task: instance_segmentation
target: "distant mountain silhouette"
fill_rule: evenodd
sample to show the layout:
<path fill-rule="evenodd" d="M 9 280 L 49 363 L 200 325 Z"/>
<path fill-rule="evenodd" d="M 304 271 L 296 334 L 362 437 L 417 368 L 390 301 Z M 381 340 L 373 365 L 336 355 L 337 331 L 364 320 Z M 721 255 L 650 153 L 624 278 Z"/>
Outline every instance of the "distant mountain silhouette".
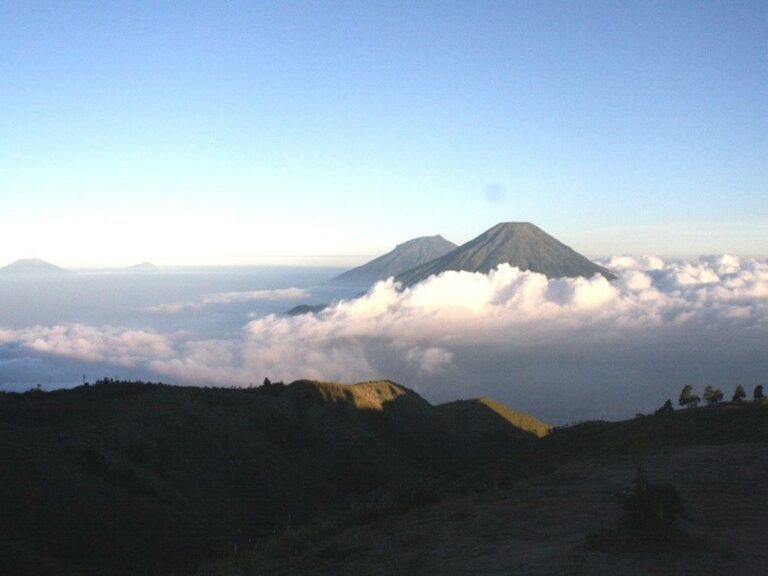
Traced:
<path fill-rule="evenodd" d="M 328 304 L 319 304 L 315 305 L 307 304 L 300 304 L 292 308 L 285 312 L 285 315 L 290 316 L 297 316 L 307 314 L 314 314 L 319 312 L 327 308 Z"/>
<path fill-rule="evenodd" d="M 348 271 L 332 279 L 333 282 L 352 284 L 371 284 L 389 277 L 394 276 L 439 257 L 455 249 L 456 245 L 439 235 L 416 238 L 400 244 L 393 250 L 361 266 Z"/>
<path fill-rule="evenodd" d="M 451 270 L 487 273 L 504 262 L 521 269 L 544 274 L 549 278 L 568 277 L 591 277 L 599 273 L 611 281 L 616 278 L 609 270 L 597 265 L 531 223 L 525 222 L 511 222 L 498 224 L 474 239 L 446 254 L 431 261 L 415 267 L 396 276 L 396 280 L 409 287 L 435 274 Z"/>
<path fill-rule="evenodd" d="M 55 274 L 66 273 L 67 271 L 55 265 L 36 258 L 20 259 L 0 269 L 0 274 L 19 274 L 32 275 Z"/>
<path fill-rule="evenodd" d="M 134 272 L 156 272 L 160 269 L 154 264 L 148 261 L 144 261 L 140 263 L 130 266 L 127 270 Z"/>

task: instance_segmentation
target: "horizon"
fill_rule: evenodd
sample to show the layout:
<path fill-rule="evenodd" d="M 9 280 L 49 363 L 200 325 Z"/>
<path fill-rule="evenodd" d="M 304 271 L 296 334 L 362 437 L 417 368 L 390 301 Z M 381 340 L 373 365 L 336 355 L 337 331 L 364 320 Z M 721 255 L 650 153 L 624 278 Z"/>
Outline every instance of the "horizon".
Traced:
<path fill-rule="evenodd" d="M 98 260 L 94 261 L 70 256 L 56 261 L 36 255 L 18 256 L 12 259 L 0 259 L 0 268 L 23 260 L 37 260 L 73 271 L 119 270 L 147 263 L 153 264 L 162 269 L 187 268 L 215 268 L 274 266 L 322 267 L 335 268 L 356 267 L 391 251 L 399 244 L 417 238 L 439 235 L 460 246 L 487 230 L 466 236 L 464 240 L 456 242 L 439 232 L 435 234 L 422 234 L 412 238 L 400 239 L 378 253 L 292 253 L 271 254 L 259 253 L 221 254 L 204 258 L 192 256 L 159 256 L 136 259 Z M 669 252 L 648 250 L 628 251 L 618 250 L 598 253 L 582 250 L 565 240 L 564 243 L 594 261 L 622 256 L 654 256 L 677 259 L 694 259 L 725 255 L 758 260 L 768 259 L 768 243 L 762 252 L 745 252 L 721 250 L 714 250 L 695 252 L 677 251 Z M 654 246 L 655 242 L 650 242 L 649 246 Z M 487 229 L 501 223 L 497 222 Z M 555 232 L 554 237 L 561 240 Z"/>
<path fill-rule="evenodd" d="M 330 278 L 343 268 L 301 267 L 181 268 L 152 273 L 131 272 L 2 276 L 0 294 L 0 390 L 23 390 L 42 383 L 47 389 L 79 383 L 82 374 L 193 385 L 246 387 L 265 378 L 287 381 L 305 378 L 341 382 L 389 379 L 413 389 L 432 402 L 486 396 L 559 424 L 579 417 L 619 419 L 654 409 L 659 398 L 674 397 L 684 383 L 732 388 L 736 383 L 751 387 L 761 382 L 768 367 L 764 352 L 768 262 L 724 256 L 682 260 L 647 257 L 614 257 L 598 262 L 619 276 L 614 282 L 602 277 L 551 278 L 503 264 L 486 274 L 450 271 L 426 279 L 403 291 L 390 279 L 370 286 L 334 284 Z M 316 314 L 292 316 L 287 312 L 299 304 L 326 305 Z"/>

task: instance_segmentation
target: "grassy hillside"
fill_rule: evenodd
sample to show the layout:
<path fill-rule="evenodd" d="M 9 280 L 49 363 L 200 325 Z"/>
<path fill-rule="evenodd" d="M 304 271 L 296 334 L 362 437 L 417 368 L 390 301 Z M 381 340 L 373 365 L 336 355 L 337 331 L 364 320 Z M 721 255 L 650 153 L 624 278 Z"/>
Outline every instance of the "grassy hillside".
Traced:
<path fill-rule="evenodd" d="M 373 382 L 347 386 L 307 381 L 249 389 L 209 389 L 108 381 L 69 390 L 0 395 L 0 554 L 0 574 L 182 574 L 191 572 L 201 561 L 226 555 L 320 510 L 335 508 L 393 483 L 419 482 L 467 471 L 498 457 L 505 447 L 493 444 L 426 402 L 414 392 L 391 382 Z"/>
<path fill-rule="evenodd" d="M 513 455 L 461 477 L 429 486 L 430 498 L 406 499 L 399 492 L 385 494 L 376 500 L 315 519 L 303 526 L 289 530 L 245 553 L 199 570 L 198 576 L 326 575 L 447 574 L 623 574 L 758 573 L 768 559 L 768 537 L 762 528 L 768 509 L 768 404 L 745 404 L 702 408 L 636 418 L 625 422 L 589 422 L 557 430 L 531 445 L 517 449 Z M 679 489 L 689 514 L 684 527 L 691 541 L 684 549 L 655 549 L 630 552 L 595 550 L 588 546 L 589 533 L 615 524 L 621 512 L 614 494 L 629 488 L 637 465 L 644 466 L 654 481 L 671 482 Z M 467 405 L 452 402 L 451 410 L 463 410 Z"/>
<path fill-rule="evenodd" d="M 489 439 L 496 438 L 503 441 L 512 442 L 516 440 L 528 440 L 532 437 L 539 438 L 543 437 L 550 432 L 551 426 L 530 415 L 514 410 L 503 404 L 488 398 L 469 400 L 460 400 L 436 406 L 440 411 L 453 421 L 460 423 L 464 431 L 469 429 Z"/>

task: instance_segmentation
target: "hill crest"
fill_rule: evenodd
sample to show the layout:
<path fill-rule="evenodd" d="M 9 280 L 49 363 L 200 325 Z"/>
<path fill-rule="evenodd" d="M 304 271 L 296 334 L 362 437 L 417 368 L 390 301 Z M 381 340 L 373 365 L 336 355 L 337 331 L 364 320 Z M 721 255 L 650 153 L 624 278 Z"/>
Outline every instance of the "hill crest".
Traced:
<path fill-rule="evenodd" d="M 324 401 L 336 404 L 345 402 L 360 410 L 371 410 L 382 411 L 387 403 L 405 399 L 418 404 L 431 407 L 429 403 L 415 392 L 403 386 L 388 380 L 369 381 L 351 384 L 342 384 L 330 382 L 306 380 L 298 380 L 287 386 L 288 390 L 304 388 L 316 390 Z"/>

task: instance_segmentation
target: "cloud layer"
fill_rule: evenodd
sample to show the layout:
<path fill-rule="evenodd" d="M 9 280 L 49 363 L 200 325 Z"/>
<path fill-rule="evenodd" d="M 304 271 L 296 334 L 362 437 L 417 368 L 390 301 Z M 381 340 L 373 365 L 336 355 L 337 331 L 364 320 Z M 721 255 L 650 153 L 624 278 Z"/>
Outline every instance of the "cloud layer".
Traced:
<path fill-rule="evenodd" d="M 146 370 L 167 381 L 196 384 L 247 385 L 270 379 L 316 378 L 349 382 L 382 377 L 394 379 L 421 392 L 433 402 L 486 394 L 556 422 L 595 417 L 624 417 L 659 405 L 686 384 L 720 386 L 727 394 L 737 383 L 749 388 L 764 381 L 768 370 L 768 264 L 721 255 L 690 262 L 647 257 L 614 257 L 601 263 L 621 276 L 613 284 L 602 277 L 554 280 L 504 265 L 486 275 L 450 271 L 402 291 L 390 280 L 376 284 L 365 296 L 337 303 L 318 314 L 292 317 L 272 315 L 248 321 L 233 338 L 199 339 L 190 334 L 79 325 L 0 330 L 0 344 L 18 346 L 30 352 Z M 193 305 L 204 306 L 231 301 L 244 302 L 263 292 L 217 294 Z"/>
<path fill-rule="evenodd" d="M 311 296 L 307 290 L 299 288 L 288 288 L 282 289 L 226 292 L 211 294 L 197 300 L 162 304 L 145 308 L 146 312 L 165 314 L 178 314 L 183 312 L 200 311 L 207 306 L 237 304 L 260 301 L 274 301 L 307 299 Z"/>

